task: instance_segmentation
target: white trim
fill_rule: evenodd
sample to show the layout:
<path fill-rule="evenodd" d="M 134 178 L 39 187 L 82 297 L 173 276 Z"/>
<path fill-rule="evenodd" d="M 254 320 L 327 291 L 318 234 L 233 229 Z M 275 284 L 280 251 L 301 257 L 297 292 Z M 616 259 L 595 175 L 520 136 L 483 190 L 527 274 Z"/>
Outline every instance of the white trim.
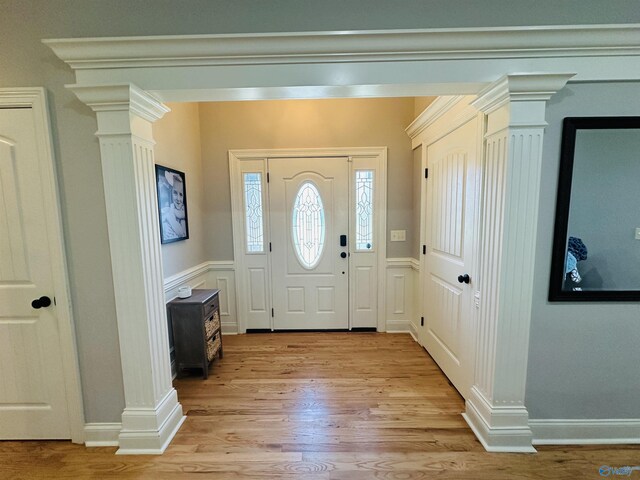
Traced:
<path fill-rule="evenodd" d="M 461 95 L 455 96 L 441 96 L 437 98 L 424 109 L 405 130 L 407 134 L 412 140 L 419 135 L 430 125 L 446 113 L 456 104 L 465 97 Z"/>
<path fill-rule="evenodd" d="M 640 53 L 640 32 L 636 24 L 622 25 L 545 26 L 435 29 L 413 30 L 345 31 L 286 33 L 121 37 L 43 40 L 55 53 L 75 70 L 117 68 L 205 66 L 315 63 L 324 62 L 336 63 L 455 59 L 535 58 L 540 57 L 585 57 L 619 55 L 636 55 Z"/>
<path fill-rule="evenodd" d="M 398 257 L 394 258 L 386 258 L 386 268 L 414 268 L 414 262 L 416 262 L 415 258 L 409 257 Z"/>
<path fill-rule="evenodd" d="M 348 157 L 352 159 L 360 157 L 376 157 L 379 161 L 379 167 L 376 179 L 377 203 L 383 207 L 378 210 L 377 229 L 376 233 L 377 239 L 378 301 L 377 330 L 381 332 L 385 331 L 387 323 L 385 318 L 386 298 L 386 258 L 387 176 L 387 147 L 338 147 L 334 148 L 302 148 L 280 149 L 253 149 L 229 150 L 230 187 L 232 208 L 232 224 L 234 255 L 235 262 L 237 269 L 235 277 L 237 299 L 247 298 L 248 292 L 244 261 L 244 248 L 243 229 L 244 213 L 242 207 L 242 193 L 238 190 L 241 183 L 240 161 L 263 160 L 277 158 L 324 157 Z M 245 333 L 247 328 L 244 304 L 240 303 L 238 310 L 238 333 Z"/>
<path fill-rule="evenodd" d="M 28 107 L 32 109 L 34 121 L 36 140 L 40 163 L 40 171 L 44 188 L 46 228 L 49 233 L 49 251 L 52 267 L 53 282 L 63 367 L 70 435 L 73 443 L 84 443 L 84 413 L 77 347 L 65 250 L 65 241 L 63 233 L 56 167 L 53 152 L 49 109 L 44 88 L 20 88 L 0 89 L 0 106 L 4 108 L 21 107 Z"/>
<path fill-rule="evenodd" d="M 235 263 L 232 259 L 228 261 L 212 261 L 206 262 L 210 271 L 235 271 Z"/>
<path fill-rule="evenodd" d="M 169 293 L 173 290 L 178 288 L 203 275 L 206 275 L 211 269 L 211 262 L 205 262 L 175 274 L 164 279 L 164 288 L 166 301 L 173 299 L 168 297 Z"/>
<path fill-rule="evenodd" d="M 85 436 L 85 447 L 115 447 L 119 446 L 119 435 L 122 427 L 122 423 L 87 423 L 84 428 Z"/>
<path fill-rule="evenodd" d="M 411 333 L 410 320 L 387 320 L 386 325 L 386 333 Z"/>
<path fill-rule="evenodd" d="M 415 272 L 419 273 L 420 271 L 420 262 L 418 259 L 412 258 L 410 259 L 411 267 Z"/>
<path fill-rule="evenodd" d="M 621 444 L 640 444 L 640 419 L 530 419 L 529 425 L 533 433 L 533 445 L 587 445 L 600 444 L 604 445 Z"/>

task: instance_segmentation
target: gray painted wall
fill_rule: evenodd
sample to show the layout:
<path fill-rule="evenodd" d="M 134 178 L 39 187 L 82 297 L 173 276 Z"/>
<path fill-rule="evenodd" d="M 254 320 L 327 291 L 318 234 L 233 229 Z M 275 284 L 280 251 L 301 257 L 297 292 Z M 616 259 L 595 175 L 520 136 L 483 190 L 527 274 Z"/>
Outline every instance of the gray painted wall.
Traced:
<path fill-rule="evenodd" d="M 94 113 L 63 86 L 74 82 L 74 75 L 40 40 L 46 38 L 205 33 L 334 30 L 520 25 L 619 23 L 640 22 L 637 0 L 537 0 L 499 0 L 480 2 L 473 0 L 392 0 L 235 0 L 194 0 L 177 2 L 173 0 L 41 0 L 0 0 L 0 87 L 43 86 L 48 90 L 51 109 L 54 151 L 58 170 L 63 219 L 84 396 L 86 421 L 91 422 L 119 422 L 124 402 L 121 369 L 107 233 L 105 207 L 98 143 L 94 135 L 97 127 Z"/>
<path fill-rule="evenodd" d="M 640 418 L 640 349 L 637 344 L 640 337 L 640 303 L 550 303 L 546 300 L 548 291 L 560 149 L 562 121 L 565 116 L 597 116 L 638 115 L 640 111 L 640 83 L 619 83 L 615 84 L 570 84 L 550 100 L 547 112 L 547 126 L 544 139 L 542 185 L 534 278 L 534 290 L 526 397 L 526 403 L 531 418 L 541 419 L 554 418 L 561 419 L 584 418 L 591 419 L 622 418 Z"/>

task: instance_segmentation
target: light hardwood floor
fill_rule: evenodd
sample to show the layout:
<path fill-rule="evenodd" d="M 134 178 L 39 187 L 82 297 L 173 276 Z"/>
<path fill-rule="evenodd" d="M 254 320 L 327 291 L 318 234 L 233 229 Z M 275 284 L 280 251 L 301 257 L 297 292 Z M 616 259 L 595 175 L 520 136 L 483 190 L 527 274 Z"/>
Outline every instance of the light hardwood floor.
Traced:
<path fill-rule="evenodd" d="M 344 333 L 260 334 L 224 337 L 225 359 L 215 361 L 205 382 L 197 375 L 174 382 L 188 418 L 163 456 L 114 456 L 115 448 L 87 448 L 64 442 L 0 442 L 0 479 L 71 478 L 165 479 L 174 478 L 221 479 L 306 479 L 310 480 L 407 479 L 575 479 L 602 478 L 598 471 L 601 465 L 619 466 L 640 465 L 640 446 L 540 447 L 538 454 L 490 454 L 485 452 L 461 417 L 465 403 L 425 351 L 406 334 Z"/>

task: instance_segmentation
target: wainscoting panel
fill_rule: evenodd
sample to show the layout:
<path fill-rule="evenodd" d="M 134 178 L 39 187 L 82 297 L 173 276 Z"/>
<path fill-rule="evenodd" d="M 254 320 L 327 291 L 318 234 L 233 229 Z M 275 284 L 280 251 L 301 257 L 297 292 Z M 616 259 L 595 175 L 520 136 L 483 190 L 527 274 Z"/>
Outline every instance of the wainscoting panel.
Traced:
<path fill-rule="evenodd" d="M 233 261 L 214 261 L 208 262 L 209 266 L 208 280 L 207 282 L 208 288 L 216 288 L 220 290 L 219 296 L 220 302 L 221 327 L 223 334 L 236 334 L 238 333 L 235 281 L 235 267 Z"/>
<path fill-rule="evenodd" d="M 418 281 L 418 264 L 417 260 L 410 258 L 387 258 L 386 293 L 387 298 L 386 303 L 387 308 L 386 315 L 386 331 L 391 333 L 395 332 L 410 333 L 417 339 L 417 325 L 420 320 L 416 320 L 417 306 L 416 290 L 415 286 Z"/>

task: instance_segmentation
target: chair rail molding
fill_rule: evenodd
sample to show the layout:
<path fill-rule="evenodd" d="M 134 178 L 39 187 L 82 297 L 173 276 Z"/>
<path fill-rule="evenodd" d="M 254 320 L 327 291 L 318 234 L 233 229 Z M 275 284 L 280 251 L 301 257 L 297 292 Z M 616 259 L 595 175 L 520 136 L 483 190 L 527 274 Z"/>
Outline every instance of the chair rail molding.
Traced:
<path fill-rule="evenodd" d="M 533 271 L 540 190 L 540 180 L 546 101 L 571 78 L 572 74 L 533 74 L 529 75 L 509 75 L 499 80 L 480 93 L 473 105 L 487 115 L 487 121 L 483 160 L 484 179 L 482 215 L 484 228 L 480 243 L 480 289 L 483 297 L 480 304 L 474 383 L 467 401 L 464 417 L 487 450 L 510 452 L 534 452 L 527 410 L 524 403 L 533 287 L 533 277 L 520 272 Z"/>
<path fill-rule="evenodd" d="M 135 86 L 129 84 L 99 87 L 72 87 L 73 92 L 96 112 L 101 156 L 109 238 L 125 398 L 125 408 L 122 415 L 122 427 L 119 433 L 119 454 L 161 454 L 185 419 L 175 389 L 172 387 L 160 244 L 156 198 L 152 123 L 170 110 L 152 96 Z"/>

